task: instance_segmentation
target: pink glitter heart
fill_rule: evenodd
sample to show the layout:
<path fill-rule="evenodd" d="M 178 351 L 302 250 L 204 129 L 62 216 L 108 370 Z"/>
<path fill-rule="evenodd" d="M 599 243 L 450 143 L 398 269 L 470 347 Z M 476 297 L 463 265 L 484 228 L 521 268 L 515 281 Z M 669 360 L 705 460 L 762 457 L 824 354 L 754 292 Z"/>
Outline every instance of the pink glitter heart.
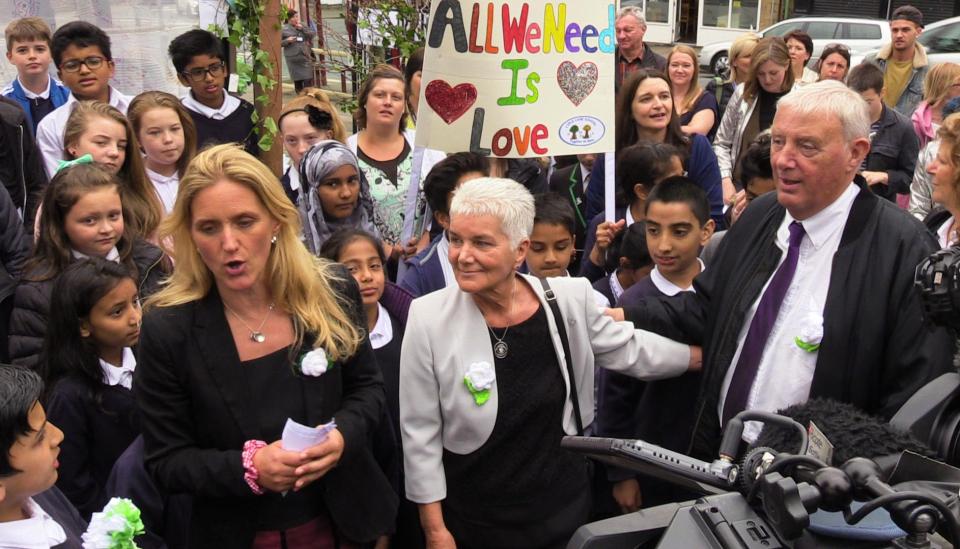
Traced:
<path fill-rule="evenodd" d="M 557 72 L 557 79 L 560 88 L 563 92 L 574 105 L 579 106 L 592 92 L 595 87 L 598 80 L 598 70 L 597 65 L 591 62 L 585 62 L 578 67 L 569 61 L 564 61 L 559 66 Z"/>
<path fill-rule="evenodd" d="M 429 106 L 449 125 L 460 117 L 475 103 L 478 93 L 476 88 L 473 84 L 465 83 L 452 87 L 446 82 L 442 80 L 433 80 L 425 88 L 424 95 Z"/>

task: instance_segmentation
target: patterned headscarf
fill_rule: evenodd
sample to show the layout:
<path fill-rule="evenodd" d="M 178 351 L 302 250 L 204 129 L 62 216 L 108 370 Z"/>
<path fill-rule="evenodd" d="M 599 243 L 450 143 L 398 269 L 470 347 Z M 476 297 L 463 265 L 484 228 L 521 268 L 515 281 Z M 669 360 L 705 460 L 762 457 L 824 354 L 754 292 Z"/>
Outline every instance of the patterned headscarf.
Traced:
<path fill-rule="evenodd" d="M 318 254 L 323 243 L 338 229 L 352 227 L 363 229 L 379 238 L 379 233 L 374 224 L 374 208 L 367 181 L 359 168 L 358 161 L 353 152 L 340 142 L 332 140 L 324 140 L 313 145 L 302 158 L 299 168 L 301 185 L 298 191 L 298 205 L 303 225 L 306 245 L 314 254 Z M 327 220 L 324 214 L 316 188 L 331 174 L 344 165 L 350 165 L 356 169 L 360 182 L 359 195 L 357 205 L 349 217 L 339 220 Z"/>

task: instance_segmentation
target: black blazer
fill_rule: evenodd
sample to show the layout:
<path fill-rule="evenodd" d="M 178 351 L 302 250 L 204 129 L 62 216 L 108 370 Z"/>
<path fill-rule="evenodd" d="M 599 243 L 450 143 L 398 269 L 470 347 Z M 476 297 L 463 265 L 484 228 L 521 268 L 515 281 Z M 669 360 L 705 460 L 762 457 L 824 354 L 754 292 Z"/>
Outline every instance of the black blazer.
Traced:
<path fill-rule="evenodd" d="M 583 176 L 580 163 L 577 163 L 555 171 L 551 176 L 549 185 L 550 191 L 561 195 L 567 199 L 573 209 L 576 223 L 575 246 L 578 254 L 576 260 L 578 264 L 570 266 L 569 271 L 573 273 L 578 272 L 579 261 L 584 255 L 584 247 L 589 221 L 585 217 L 585 210 L 583 186 Z"/>
<path fill-rule="evenodd" d="M 260 503 L 244 481 L 241 453 L 245 441 L 258 438 L 254 413 L 248 403 L 257 397 L 244 381 L 240 360 L 215 287 L 202 300 L 181 305 L 151 310 L 144 317 L 133 390 L 140 406 L 147 469 L 162 490 L 172 493 L 190 493 L 195 497 L 189 535 L 191 547 L 250 547 Z M 304 377 L 302 381 L 308 424 L 320 424 L 335 416 L 346 445 L 338 465 L 320 480 L 326 507 L 340 534 L 355 542 L 368 542 L 393 529 L 398 499 L 371 455 L 368 438 L 382 416 L 385 400 L 382 378 L 368 341 L 364 342 L 354 356 L 337 364 L 320 377 Z M 341 268 L 335 290 L 354 304 L 361 303 L 357 286 L 346 270 Z M 364 326 L 362 309 L 355 304 L 353 314 L 357 326 Z M 309 337 L 302 348 L 313 347 Z"/>

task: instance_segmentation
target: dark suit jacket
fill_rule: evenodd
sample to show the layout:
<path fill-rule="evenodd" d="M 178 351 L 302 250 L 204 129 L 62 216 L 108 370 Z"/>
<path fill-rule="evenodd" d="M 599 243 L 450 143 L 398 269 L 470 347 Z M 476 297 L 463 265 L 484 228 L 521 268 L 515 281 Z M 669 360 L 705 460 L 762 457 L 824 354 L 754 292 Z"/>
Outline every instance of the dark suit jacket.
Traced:
<path fill-rule="evenodd" d="M 241 453 L 245 441 L 258 438 L 257 420 L 249 403 L 258 396 L 249 390 L 218 293 L 213 287 L 203 299 L 182 305 L 151 310 L 144 318 L 133 390 L 141 409 L 146 465 L 160 489 L 170 493 L 190 493 L 195 497 L 189 536 L 191 547 L 250 547 L 260 503 L 244 481 Z M 398 499 L 371 454 L 368 437 L 382 417 L 385 400 L 382 378 L 369 343 L 365 340 L 354 357 L 336 364 L 320 377 L 303 377 L 302 384 L 308 424 L 317 425 L 335 416 L 346 445 L 338 465 L 321 479 L 325 505 L 338 531 L 347 539 L 366 543 L 393 529 Z M 354 322 L 364 327 L 358 287 L 344 268 L 334 289 L 353 303 Z M 312 348 L 311 338 L 305 339 L 302 349 Z"/>
<path fill-rule="evenodd" d="M 583 186 L 583 177 L 581 166 L 578 162 L 573 165 L 555 171 L 550 178 L 549 187 L 550 191 L 564 196 L 570 203 L 575 215 L 575 247 L 577 251 L 576 263 L 570 265 L 568 270 L 573 273 L 579 272 L 579 263 L 585 255 L 584 248 L 587 228 L 589 221 L 585 216 L 585 210 Z"/>
<path fill-rule="evenodd" d="M 824 333 L 809 395 L 850 403 L 869 413 L 890 418 L 921 386 L 951 369 L 952 341 L 946 330 L 924 325 L 919 293 L 913 287 L 914 266 L 939 247 L 922 224 L 891 203 L 867 191 L 863 178 L 856 178 L 861 191 L 855 199 L 834 258 L 824 312 Z M 670 298 L 648 299 L 625 309 L 628 318 L 640 326 L 673 338 L 703 346 L 703 379 L 696 404 L 693 435 L 685 452 L 714 457 L 719 444 L 720 426 L 717 409 L 722 384 L 735 352 L 747 310 L 759 295 L 778 264 L 782 252 L 775 244 L 776 233 L 786 213 L 773 192 L 755 199 L 722 241 L 713 264 L 694 280 L 696 293 L 684 292 Z"/>

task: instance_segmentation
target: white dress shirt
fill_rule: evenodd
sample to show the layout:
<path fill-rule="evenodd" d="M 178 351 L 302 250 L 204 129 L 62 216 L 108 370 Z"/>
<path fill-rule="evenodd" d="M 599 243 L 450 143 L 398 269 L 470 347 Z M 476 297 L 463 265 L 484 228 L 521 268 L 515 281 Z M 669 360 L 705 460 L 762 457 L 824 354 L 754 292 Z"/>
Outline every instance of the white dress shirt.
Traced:
<path fill-rule="evenodd" d="M 183 106 L 208 118 L 215 120 L 222 120 L 228 117 L 239 107 L 241 103 L 240 99 L 230 94 L 223 90 L 225 98 L 220 107 L 216 109 L 211 108 L 201 103 L 194 98 L 192 92 L 188 92 L 181 100 Z"/>
<path fill-rule="evenodd" d="M 119 253 L 115 245 L 108 253 L 104 259 L 120 263 L 119 262 Z M 75 259 L 86 259 L 91 257 L 87 255 L 74 249 L 71 249 L 71 253 Z"/>
<path fill-rule="evenodd" d="M 378 302 L 378 316 L 377 321 L 373 329 L 369 334 L 369 338 L 371 345 L 374 350 L 378 349 L 390 343 L 393 338 L 392 324 L 387 310 Z"/>
<path fill-rule="evenodd" d="M 132 350 L 128 347 L 124 347 L 122 353 L 121 366 L 115 366 L 101 359 L 100 364 L 101 368 L 104 373 L 107 386 L 113 386 L 120 385 L 130 390 L 132 386 L 133 373 L 136 367 L 136 360 Z"/>
<path fill-rule="evenodd" d="M 62 527 L 31 498 L 28 498 L 26 506 L 26 513 L 30 518 L 20 520 L 0 523 L 0 549 L 49 549 L 66 541 L 67 537 Z"/>
<path fill-rule="evenodd" d="M 44 91 L 38 94 L 33 92 L 26 87 L 18 75 L 17 79 L 23 91 L 26 98 L 31 99 L 46 99 L 49 97 L 50 93 L 52 78 L 48 76 L 48 79 L 46 87 Z"/>
<path fill-rule="evenodd" d="M 746 409 L 773 412 L 808 399 L 818 354 L 801 349 L 795 342 L 802 327 L 817 320 L 821 325 L 832 269 L 832 261 L 838 247 L 855 198 L 861 189 L 852 182 L 844 193 L 829 206 L 802 222 L 805 232 L 801 243 L 796 271 L 779 310 L 777 319 L 767 340 L 748 399 Z M 718 407 L 718 414 L 722 419 L 724 402 L 738 362 L 746 336 L 761 299 L 769 284 L 768 280 L 757 298 L 746 313 L 738 340 L 737 349 L 722 385 Z M 789 226 L 795 219 L 787 212 L 776 234 L 776 245 L 783 251 L 778 265 L 784 261 L 789 244 Z M 747 422 L 744 431 L 743 440 L 754 442 L 762 425 L 756 422 Z"/>
<path fill-rule="evenodd" d="M 64 131 L 68 119 L 78 101 L 71 93 L 66 103 L 54 110 L 42 119 L 37 128 L 36 142 L 41 153 L 48 176 L 52 178 L 55 173 L 60 161 L 64 159 Z M 126 116 L 128 106 L 133 98 L 123 94 L 111 87 L 109 91 L 109 99 L 108 103 Z"/>
<path fill-rule="evenodd" d="M 449 243 L 446 237 L 446 233 L 445 231 L 441 234 L 441 238 L 436 251 L 440 262 L 444 280 L 445 287 L 455 285 L 456 281 L 452 266 L 449 260 Z"/>
<path fill-rule="evenodd" d="M 582 190 L 584 194 L 587 191 L 590 179 L 591 171 L 586 168 L 582 163 L 579 163 L 579 168 L 582 175 Z"/>
<path fill-rule="evenodd" d="M 176 170 L 171 176 L 162 175 L 147 168 L 145 170 L 157 193 L 164 207 L 165 214 L 169 215 L 173 210 L 177 194 L 179 183 L 179 174 Z"/>
<path fill-rule="evenodd" d="M 658 290 L 667 296 L 673 296 L 681 292 L 688 291 L 695 291 L 692 284 L 688 287 L 682 288 L 670 281 L 660 272 L 658 267 L 654 267 L 650 274 L 651 281 Z M 705 269 L 704 262 L 697 257 L 700 267 L 701 274 Z"/>

